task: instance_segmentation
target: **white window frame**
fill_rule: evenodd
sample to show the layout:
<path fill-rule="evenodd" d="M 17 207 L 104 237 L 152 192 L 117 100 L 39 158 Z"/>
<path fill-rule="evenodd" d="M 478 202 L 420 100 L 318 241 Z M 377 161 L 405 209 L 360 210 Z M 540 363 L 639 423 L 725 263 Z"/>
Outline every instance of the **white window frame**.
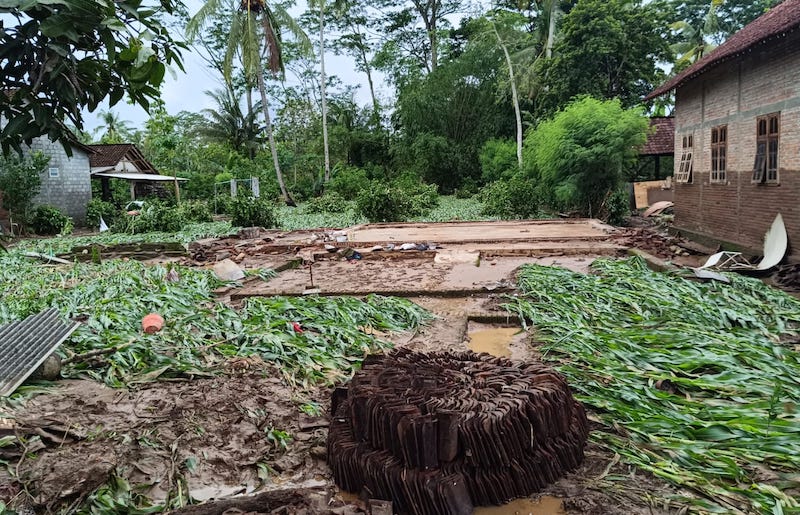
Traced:
<path fill-rule="evenodd" d="M 60 171 L 59 167 L 49 167 L 48 172 L 49 179 L 50 178 L 56 178 L 60 177 Z"/>
<path fill-rule="evenodd" d="M 675 182 L 688 184 L 692 182 L 693 152 L 693 134 L 686 134 L 682 136 L 682 150 L 680 160 L 679 169 L 674 178 Z"/>

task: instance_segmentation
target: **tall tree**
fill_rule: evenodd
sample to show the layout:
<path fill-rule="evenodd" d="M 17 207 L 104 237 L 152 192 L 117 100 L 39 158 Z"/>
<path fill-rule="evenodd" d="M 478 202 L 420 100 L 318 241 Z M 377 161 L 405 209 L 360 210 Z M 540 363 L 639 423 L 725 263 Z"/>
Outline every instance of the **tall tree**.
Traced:
<path fill-rule="evenodd" d="M 153 12 L 175 13 L 181 4 L 178 0 L 99 0 L 91 1 L 65 0 L 11 0 L 0 2 L 0 90 L 0 117 L 7 121 L 0 135 L 0 146 L 4 154 L 13 148 L 20 152 L 22 143 L 30 143 L 34 137 L 46 135 L 63 143 L 67 152 L 72 153 L 68 142 L 72 137 L 67 124 L 71 124 L 79 130 L 83 129 L 83 109 L 94 111 L 107 97 L 112 107 L 127 94 L 132 101 L 148 110 L 151 100 L 159 98 L 159 91 L 167 66 L 173 64 L 182 67 L 180 51 L 186 46 L 171 38 L 167 29 Z"/>
<path fill-rule="evenodd" d="M 664 77 L 657 63 L 670 61 L 671 57 L 667 41 L 663 38 L 658 13 L 651 5 L 643 5 L 640 0 L 579 0 L 572 10 L 563 17 L 560 36 L 554 50 L 554 57 L 542 65 L 544 90 L 542 106 L 545 114 L 554 112 L 578 95 L 591 95 L 600 99 L 619 98 L 625 108 L 634 105 Z"/>
<path fill-rule="evenodd" d="M 336 17 L 333 21 L 340 34 L 333 44 L 333 48 L 337 53 L 344 52 L 351 56 L 355 63 L 355 69 L 365 74 L 372 104 L 373 112 L 372 122 L 377 129 L 381 123 L 381 107 L 376 92 L 373 71 L 372 57 L 375 50 L 375 41 L 370 37 L 369 32 L 372 20 L 368 15 L 366 7 L 363 3 L 353 0 L 349 0 L 340 11 L 340 15 Z"/>
<path fill-rule="evenodd" d="M 508 75 L 508 83 L 511 93 L 516 125 L 517 159 L 519 168 L 523 167 L 523 130 L 522 115 L 518 90 L 516 67 L 517 63 L 512 58 L 512 54 L 526 56 L 533 42 L 531 37 L 521 29 L 525 18 L 518 14 L 501 10 L 496 10 L 486 15 L 491 34 L 489 37 L 495 41 L 497 46 L 502 50 Z"/>
<path fill-rule="evenodd" d="M 325 36 L 325 17 L 327 4 L 327 0 L 314 0 L 317 10 L 318 8 L 320 72 L 320 91 L 322 126 L 323 139 L 324 161 L 324 182 L 329 182 L 331 173 L 329 144 L 328 137 L 328 127 L 326 83 L 327 82 L 325 64 L 326 41 Z M 345 4 L 341 0 L 334 1 L 332 7 L 334 12 L 341 10 Z"/>
<path fill-rule="evenodd" d="M 708 22 L 709 6 L 714 3 L 712 26 L 705 30 L 704 37 L 710 44 L 719 45 L 730 36 L 780 2 L 780 0 L 668 0 L 666 7 L 674 15 L 670 22 L 685 22 L 689 27 L 698 28 L 704 27 Z"/>
<path fill-rule="evenodd" d="M 694 21 L 700 24 L 696 26 L 691 25 L 689 21 L 680 20 L 672 24 L 670 28 L 678 33 L 679 41 L 670 46 L 677 58 L 672 72 L 679 72 L 703 57 L 705 53 L 711 50 L 716 46 L 710 41 L 710 36 L 718 32 L 718 25 L 717 10 L 724 0 L 710 0 L 706 15 L 702 18 Z"/>
<path fill-rule="evenodd" d="M 256 80 L 260 94 L 266 130 L 278 184 L 284 201 L 291 206 L 295 204 L 287 190 L 281 169 L 270 113 L 262 59 L 266 59 L 267 63 L 266 69 L 274 76 L 283 75 L 284 69 L 281 48 L 282 30 L 287 30 L 299 39 L 308 42 L 308 38 L 284 7 L 278 4 L 270 6 L 263 0 L 242 0 L 237 9 L 236 4 L 225 6 L 222 0 L 208 0 L 190 20 L 187 26 L 187 36 L 194 41 L 202 27 L 212 16 L 224 11 L 226 7 L 234 10 L 224 56 L 223 69 L 226 80 L 230 81 L 234 60 L 238 54 L 245 77 Z"/>
<path fill-rule="evenodd" d="M 479 180 L 481 174 L 477 151 L 492 137 L 513 138 L 514 116 L 504 99 L 497 94 L 498 79 L 503 77 L 504 57 L 496 42 L 488 38 L 472 38 L 459 56 L 444 62 L 434 72 L 410 82 L 400 90 L 394 119 L 401 130 L 402 138 L 395 147 L 395 153 L 409 169 L 416 170 L 426 181 L 437 184 L 443 193 L 450 193 L 467 182 Z"/>
<path fill-rule="evenodd" d="M 382 6 L 387 12 L 384 18 L 384 27 L 387 37 L 383 44 L 385 52 L 402 51 L 409 57 L 416 59 L 422 69 L 429 73 L 434 71 L 438 67 L 440 58 L 440 42 L 443 30 L 449 27 L 448 17 L 462 11 L 462 0 L 412 0 L 393 9 L 396 5 L 395 0 L 382 0 Z M 422 42 L 419 37 L 425 38 Z"/>
<path fill-rule="evenodd" d="M 260 108 L 260 104 L 250 107 L 246 112 L 242 110 L 242 92 L 227 82 L 225 88 L 205 92 L 216 104 L 215 108 L 202 110 L 205 117 L 205 122 L 199 129 L 200 134 L 211 141 L 223 142 L 229 144 L 235 151 L 244 151 L 250 159 L 254 158 L 260 142 L 259 135 L 261 129 L 256 120 L 256 111 Z"/>

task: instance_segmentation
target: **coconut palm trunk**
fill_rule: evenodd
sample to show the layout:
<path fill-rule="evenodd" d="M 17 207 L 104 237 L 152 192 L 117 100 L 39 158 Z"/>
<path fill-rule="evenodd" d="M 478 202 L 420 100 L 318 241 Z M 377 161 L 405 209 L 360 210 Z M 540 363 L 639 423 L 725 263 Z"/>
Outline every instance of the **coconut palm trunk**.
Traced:
<path fill-rule="evenodd" d="M 492 22 L 492 28 L 499 44 L 504 54 L 508 68 L 510 84 L 512 93 L 512 100 L 515 113 L 516 127 L 517 154 L 518 166 L 521 169 L 523 165 L 523 156 L 522 152 L 523 146 L 523 131 L 518 94 L 512 60 L 507 48 L 500 35 L 494 22 Z"/>
<path fill-rule="evenodd" d="M 269 111 L 269 106 L 265 83 L 262 70 L 260 64 L 258 64 L 259 72 L 257 77 L 259 90 L 262 102 L 262 107 L 265 123 L 265 129 L 267 133 L 271 154 L 272 154 L 276 177 L 284 202 L 288 205 L 292 206 L 296 205 L 289 194 L 285 184 L 282 172 L 280 167 L 277 148 L 273 132 L 273 128 Z"/>
<path fill-rule="evenodd" d="M 331 172 L 330 165 L 330 158 L 328 137 L 327 122 L 326 82 L 325 57 L 324 19 L 325 5 L 325 0 L 320 0 L 320 16 L 319 20 L 320 42 L 321 95 L 322 133 L 323 131 L 324 165 L 324 182 L 327 183 L 330 179 Z"/>

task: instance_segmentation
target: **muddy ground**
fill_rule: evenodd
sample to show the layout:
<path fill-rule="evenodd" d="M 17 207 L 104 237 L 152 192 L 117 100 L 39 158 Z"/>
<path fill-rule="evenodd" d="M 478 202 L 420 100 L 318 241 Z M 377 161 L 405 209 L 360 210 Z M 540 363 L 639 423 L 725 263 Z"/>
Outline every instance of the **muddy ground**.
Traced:
<path fill-rule="evenodd" d="M 28 442 L 24 450 L 0 447 L 0 458 L 10 462 L 9 470 L 0 470 L 0 500 L 18 508 L 30 508 L 39 513 L 67 512 L 85 501 L 98 488 L 115 478 L 124 478 L 134 491 L 156 503 L 180 498 L 209 503 L 187 513 L 365 513 L 365 500 L 336 489 L 324 460 L 330 386 L 301 390 L 286 383 L 279 370 L 257 359 L 235 359 L 228 362 L 218 377 L 156 382 L 129 389 L 112 389 L 91 380 L 63 380 L 21 405 L 2 409 L 16 417 L 16 426 L 11 430 Z M 590 236 L 586 242 L 564 241 L 561 249 L 550 242 L 545 256 L 538 246 L 517 239 L 469 246 L 454 244 L 444 246 L 457 256 L 437 261 L 434 253 L 397 259 L 379 256 L 352 262 L 337 257 L 315 260 L 316 285 L 325 294 L 361 294 L 376 290 L 407 296 L 438 317 L 415 333 L 381 335 L 397 345 L 424 351 L 470 349 L 523 360 L 539 360 L 534 332 L 525 332 L 501 308 L 503 294 L 513 294 L 516 270 L 525 263 L 561 266 L 586 274 L 593 259 L 608 254 L 625 255 L 619 238 L 644 239 L 640 233 L 606 234 L 607 229 L 593 223 L 585 226 L 568 225 L 571 234 Z M 619 458 L 590 442 L 582 466 L 532 499 L 476 513 L 594 514 L 679 513 L 686 507 L 665 501 L 678 493 L 671 485 L 619 463 Z M 267 263 L 291 263 L 305 246 L 283 234 L 282 247 L 267 244 L 215 243 L 208 249 L 235 248 L 246 255 L 237 260 L 255 268 Z M 266 285 L 221 292 L 221 299 L 235 304 L 250 295 L 301 294 L 308 286 L 302 262 L 298 268 L 289 267 Z M 258 495 L 263 502 L 218 501 L 242 494 Z M 207 256 L 188 264 L 207 267 L 214 259 Z M 392 239 L 406 239 L 393 225 Z M 555 224 L 546 224 L 547 239 L 553 235 Z M 651 243 L 657 254 L 666 248 L 662 243 Z M 380 233 L 370 229 L 368 239 L 380 238 Z M 304 232 L 300 238 L 314 238 L 314 232 Z M 507 233 L 530 230 L 514 226 Z M 476 263 L 470 251 L 484 257 Z M 610 241 L 594 239 L 604 233 Z M 431 228 L 425 234 L 444 234 Z M 309 243 L 320 252 L 318 242 Z M 648 235 L 644 241 L 658 242 Z"/>

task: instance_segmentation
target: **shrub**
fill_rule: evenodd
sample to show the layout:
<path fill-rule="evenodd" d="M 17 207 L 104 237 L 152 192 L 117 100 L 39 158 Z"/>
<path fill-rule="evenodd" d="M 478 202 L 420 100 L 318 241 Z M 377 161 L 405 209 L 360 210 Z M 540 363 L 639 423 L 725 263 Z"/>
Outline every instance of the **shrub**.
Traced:
<path fill-rule="evenodd" d="M 313 213 L 341 213 L 347 211 L 351 206 L 352 202 L 345 199 L 342 195 L 335 191 L 329 191 L 321 196 L 311 198 L 305 205 L 306 212 Z"/>
<path fill-rule="evenodd" d="M 627 217 L 631 215 L 630 202 L 630 193 L 627 187 L 622 187 L 609 194 L 605 202 L 601 211 L 598 216 L 609 223 L 615 225 L 621 225 L 625 223 Z"/>
<path fill-rule="evenodd" d="M 53 206 L 43 205 L 37 207 L 33 212 L 30 225 L 36 234 L 45 235 L 66 234 L 72 231 L 72 219 Z"/>
<path fill-rule="evenodd" d="M 327 192 L 334 192 L 339 194 L 344 198 L 348 200 L 354 200 L 358 196 L 359 192 L 370 187 L 370 180 L 366 171 L 360 168 L 354 167 L 336 165 L 332 171 L 332 176 L 325 187 Z"/>
<path fill-rule="evenodd" d="M 504 178 L 510 178 L 518 169 L 518 165 L 516 153 L 516 143 L 510 140 L 492 139 L 486 142 L 482 148 L 479 155 L 483 180 L 488 183 Z"/>
<path fill-rule="evenodd" d="M 649 125 L 648 120 L 639 109 L 623 110 L 619 100 L 600 101 L 587 96 L 573 102 L 551 120 L 543 122 L 525 138 L 526 154 L 525 166 L 538 172 L 542 197 L 554 208 L 580 211 L 581 215 L 600 216 L 603 204 L 610 193 L 621 187 L 625 174 L 636 162 L 639 148 L 645 143 Z"/>
<path fill-rule="evenodd" d="M 112 229 L 115 232 L 143 233 L 152 232 L 177 232 L 181 230 L 187 221 L 177 207 L 169 205 L 158 200 L 147 200 L 137 215 L 123 215 L 116 220 Z"/>
<path fill-rule="evenodd" d="M 33 200 L 40 191 L 41 187 L 41 173 L 49 162 L 50 158 L 39 152 L 34 152 L 29 156 L 23 159 L 14 154 L 4 158 L 0 152 L 0 189 L 3 193 L 2 198 L 2 207 L 9 211 L 10 216 L 24 227 L 29 222 Z"/>
<path fill-rule="evenodd" d="M 234 226 L 250 227 L 257 226 L 267 228 L 271 228 L 276 227 L 277 223 L 273 205 L 262 197 L 258 198 L 239 196 L 232 201 L 230 214 L 232 218 L 232 222 Z"/>
<path fill-rule="evenodd" d="M 411 201 L 406 191 L 378 181 L 374 181 L 365 189 L 359 193 L 356 202 L 358 211 L 372 222 L 382 222 L 403 221 L 411 217 L 412 207 Z"/>
<path fill-rule="evenodd" d="M 222 213 L 230 215 L 232 213 L 233 205 L 235 199 L 226 193 L 226 194 L 217 195 L 214 200 L 209 203 L 214 212 L 214 214 L 218 214 Z"/>
<path fill-rule="evenodd" d="M 212 214 L 207 202 L 203 201 L 184 201 L 177 207 L 178 217 L 187 222 L 208 222 L 212 221 Z"/>
<path fill-rule="evenodd" d="M 429 212 L 438 205 L 439 197 L 436 185 L 418 183 L 412 186 L 398 187 L 400 194 L 407 196 L 410 202 L 410 212 L 411 216 L 420 216 Z"/>
<path fill-rule="evenodd" d="M 112 225 L 119 216 L 120 212 L 112 203 L 104 201 L 98 198 L 92 198 L 87 205 L 86 223 L 88 227 L 95 228 L 99 227 L 101 216 L 109 227 Z"/>
<path fill-rule="evenodd" d="M 539 203 L 536 188 L 534 181 L 521 174 L 517 174 L 508 180 L 500 180 L 488 185 L 481 191 L 480 196 L 484 204 L 484 214 L 505 219 L 532 218 L 538 214 Z"/>
<path fill-rule="evenodd" d="M 465 199 L 474 197 L 479 191 L 478 184 L 474 180 L 470 178 L 466 178 L 462 183 L 461 187 L 454 191 L 454 196 L 459 199 Z"/>

